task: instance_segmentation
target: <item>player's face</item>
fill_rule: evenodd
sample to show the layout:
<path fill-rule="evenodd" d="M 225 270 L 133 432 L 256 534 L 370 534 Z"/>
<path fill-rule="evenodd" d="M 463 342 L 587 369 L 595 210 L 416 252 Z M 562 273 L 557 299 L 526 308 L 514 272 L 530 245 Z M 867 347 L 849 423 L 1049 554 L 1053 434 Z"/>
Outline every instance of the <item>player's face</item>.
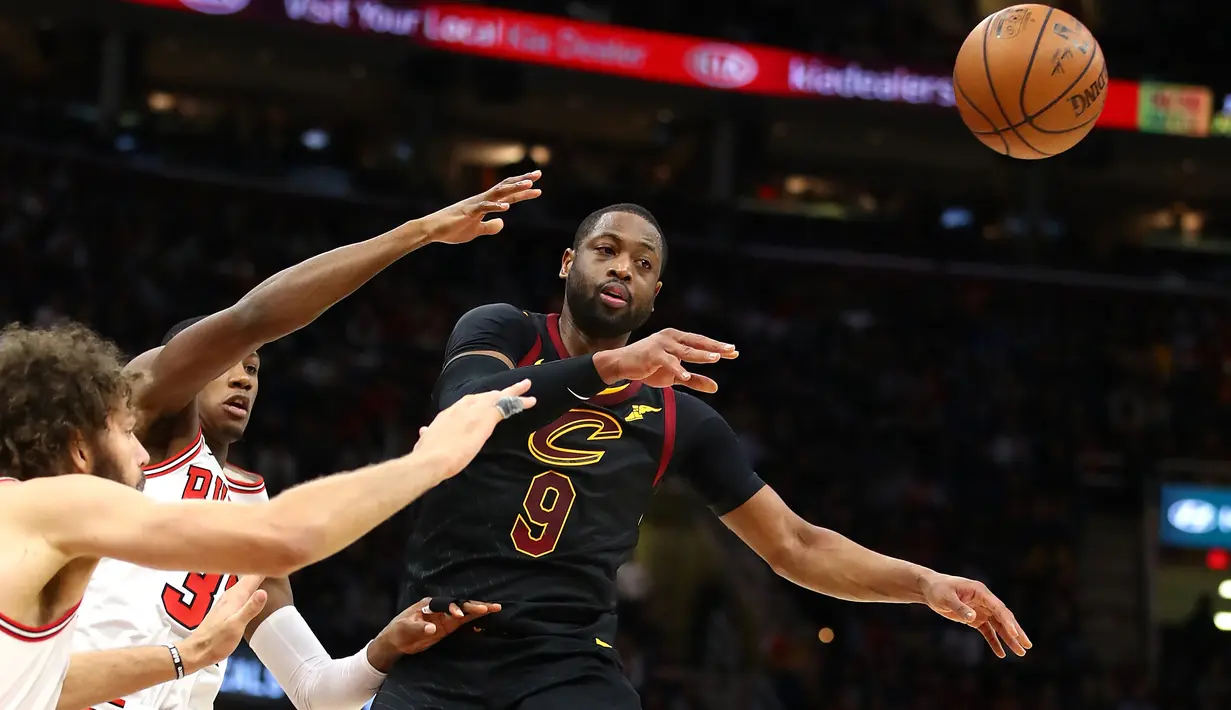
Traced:
<path fill-rule="evenodd" d="M 218 443 L 232 443 L 242 438 L 258 393 L 260 358 L 257 353 L 253 353 L 208 384 L 199 394 L 197 399 L 199 412 L 203 427 L 208 437 Z"/>
<path fill-rule="evenodd" d="M 575 324 L 587 335 L 597 338 L 617 338 L 633 332 L 647 321 L 653 309 L 654 300 L 661 286 L 658 277 L 661 270 L 662 238 L 650 223 L 636 215 L 625 213 L 608 213 L 601 218 L 591 233 L 573 250 L 566 250 L 559 275 L 566 280 L 565 300 Z"/>
<path fill-rule="evenodd" d="M 145 478 L 141 468 L 149 462 L 149 455 L 134 433 L 136 418 L 130 409 L 126 408 L 109 417 L 104 432 L 90 449 L 88 463 L 88 473 L 124 484 L 141 490 L 144 486 Z"/>

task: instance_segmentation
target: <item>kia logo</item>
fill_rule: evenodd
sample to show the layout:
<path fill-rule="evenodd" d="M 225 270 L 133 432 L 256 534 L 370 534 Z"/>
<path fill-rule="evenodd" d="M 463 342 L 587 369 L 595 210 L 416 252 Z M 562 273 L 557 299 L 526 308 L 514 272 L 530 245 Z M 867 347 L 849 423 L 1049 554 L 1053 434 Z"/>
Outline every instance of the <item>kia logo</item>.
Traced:
<path fill-rule="evenodd" d="M 216 15 L 227 15 L 236 13 L 242 10 L 249 4 L 250 0 L 180 0 L 183 5 L 189 9 L 205 14 Z"/>
<path fill-rule="evenodd" d="M 1182 532 L 1199 535 L 1207 533 L 1215 529 L 1217 525 L 1218 511 L 1215 505 L 1206 501 L 1194 499 L 1182 499 L 1171 504 L 1167 510 L 1167 519 L 1174 528 Z"/>
<path fill-rule="evenodd" d="M 689 51 L 685 58 L 685 64 L 689 73 L 701 83 L 718 88 L 739 88 L 747 85 L 756 79 L 759 67 L 755 57 L 748 52 L 738 47 L 724 44 L 703 44 Z"/>

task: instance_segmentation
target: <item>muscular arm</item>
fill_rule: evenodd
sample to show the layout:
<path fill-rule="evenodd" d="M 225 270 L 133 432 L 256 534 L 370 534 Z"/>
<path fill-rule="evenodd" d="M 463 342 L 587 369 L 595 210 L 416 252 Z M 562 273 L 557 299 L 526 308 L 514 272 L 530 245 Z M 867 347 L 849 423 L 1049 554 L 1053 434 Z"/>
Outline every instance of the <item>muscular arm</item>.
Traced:
<path fill-rule="evenodd" d="M 80 710 L 132 694 L 153 686 L 176 680 L 177 676 L 169 649 L 165 646 L 143 646 L 137 647 L 75 653 L 71 657 L 56 710 Z M 196 672 L 208 664 L 196 663 L 186 646 L 186 641 L 176 645 L 181 649 L 181 661 L 184 665 L 185 675 Z"/>
<path fill-rule="evenodd" d="M 145 567 L 174 570 L 188 569 L 219 573 L 284 575 L 342 550 L 449 475 L 455 463 L 416 451 L 407 456 L 346 473 L 335 474 L 296 486 L 263 505 L 251 506 L 224 502 L 198 501 L 155 503 L 133 489 L 92 476 L 76 475 L 37 479 L 23 484 L 11 495 L 22 496 L 16 507 L 23 528 L 37 532 L 69 557 L 117 558 Z"/>
<path fill-rule="evenodd" d="M 781 576 L 801 586 L 823 594 L 852 601 L 885 602 L 922 602 L 923 598 L 919 578 L 926 568 L 873 552 L 832 531 L 810 524 L 798 516 L 754 473 L 738 439 L 725 420 L 701 400 L 679 392 L 679 417 L 682 469 L 722 521 Z"/>
<path fill-rule="evenodd" d="M 191 325 L 161 348 L 135 360 L 129 367 L 144 374 L 132 397 L 144 428 L 165 415 L 177 413 L 189 404 L 202 387 L 261 346 L 308 325 L 332 305 L 343 299 L 392 263 L 426 243 L 426 231 L 421 220 L 414 220 L 380 236 L 323 253 L 271 276 L 230 307 Z"/>
<path fill-rule="evenodd" d="M 927 568 L 869 550 L 836 532 L 810 524 L 792 511 L 772 489 L 766 487 L 741 506 L 722 517 L 722 521 L 771 566 L 777 574 L 805 588 L 844 600 L 864 602 L 925 603 L 922 585 L 923 576 L 932 572 Z"/>

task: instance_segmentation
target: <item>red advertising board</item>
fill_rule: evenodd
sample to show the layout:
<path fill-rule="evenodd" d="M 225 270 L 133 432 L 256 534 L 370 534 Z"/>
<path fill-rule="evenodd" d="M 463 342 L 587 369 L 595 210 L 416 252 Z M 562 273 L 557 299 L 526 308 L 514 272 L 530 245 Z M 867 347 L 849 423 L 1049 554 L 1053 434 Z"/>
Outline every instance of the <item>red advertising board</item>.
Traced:
<path fill-rule="evenodd" d="M 774 96 L 827 97 L 951 107 L 955 104 L 949 75 L 919 72 L 905 66 L 871 68 L 837 58 L 806 54 L 761 45 L 728 43 L 683 35 L 642 30 L 475 5 L 393 2 L 377 0 L 122 0 L 126 2 L 215 15 L 229 15 L 277 22 L 316 25 L 349 32 L 396 36 L 442 50 L 675 84 Z M 1131 81 L 1111 79 L 1105 109 L 1097 124 L 1101 127 L 1137 130 L 1139 84 Z"/>

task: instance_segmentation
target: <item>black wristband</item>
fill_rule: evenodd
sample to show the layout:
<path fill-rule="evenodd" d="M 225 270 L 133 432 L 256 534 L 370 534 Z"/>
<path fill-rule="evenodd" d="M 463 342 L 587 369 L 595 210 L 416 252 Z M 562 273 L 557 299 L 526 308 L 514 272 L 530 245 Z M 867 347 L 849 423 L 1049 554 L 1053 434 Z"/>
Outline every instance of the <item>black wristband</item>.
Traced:
<path fill-rule="evenodd" d="M 177 681 L 179 679 L 183 679 L 185 675 L 185 669 L 178 648 L 172 644 L 167 644 L 166 646 L 169 651 L 175 668 Z"/>

